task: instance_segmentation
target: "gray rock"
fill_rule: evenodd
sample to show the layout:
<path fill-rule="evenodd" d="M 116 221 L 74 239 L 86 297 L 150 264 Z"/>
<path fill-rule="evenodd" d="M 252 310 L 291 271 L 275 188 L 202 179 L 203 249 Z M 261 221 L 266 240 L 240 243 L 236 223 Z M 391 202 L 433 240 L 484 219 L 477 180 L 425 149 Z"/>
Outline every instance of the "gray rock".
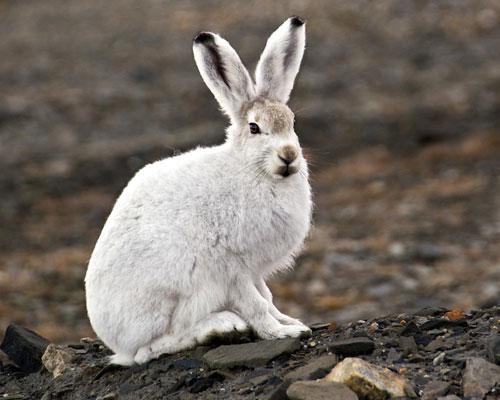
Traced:
<path fill-rule="evenodd" d="M 285 382 L 281 384 L 272 391 L 268 398 L 268 400 L 289 400 L 289 397 L 288 397 L 286 392 L 289 386 L 289 383 Z"/>
<path fill-rule="evenodd" d="M 421 332 L 421 331 L 417 325 L 412 321 L 410 321 L 400 330 L 399 335 L 402 336 L 413 336 L 416 334 Z"/>
<path fill-rule="evenodd" d="M 312 331 L 320 330 L 329 328 L 331 326 L 331 322 L 329 323 L 325 323 L 321 322 L 319 323 L 315 323 L 309 326 Z"/>
<path fill-rule="evenodd" d="M 344 383 L 360 397 L 369 400 L 373 400 L 384 399 L 392 397 L 416 397 L 414 390 L 410 383 L 403 377 L 386 368 L 381 367 L 370 363 L 359 358 L 347 358 L 335 366 L 330 373 L 324 379 L 330 381 Z"/>
<path fill-rule="evenodd" d="M 375 347 L 373 340 L 367 337 L 356 337 L 335 341 L 333 344 L 329 345 L 329 350 L 333 353 L 345 356 L 353 356 L 364 355 L 372 353 Z"/>
<path fill-rule="evenodd" d="M 252 385 L 253 386 L 258 386 L 263 384 L 268 381 L 271 377 L 272 376 L 268 373 L 264 374 L 262 374 L 248 379 L 248 383 Z"/>
<path fill-rule="evenodd" d="M 391 363 L 397 362 L 401 360 L 402 356 L 403 355 L 394 348 L 390 348 L 390 349 L 387 355 L 387 361 Z"/>
<path fill-rule="evenodd" d="M 350 389 L 345 385 L 340 383 L 319 380 L 315 381 L 299 381 L 292 384 L 286 392 L 290 400 L 358 400 L 358 396 Z"/>
<path fill-rule="evenodd" d="M 448 396 L 438 397 L 437 400 L 461 400 L 460 397 L 459 397 L 455 395 L 446 395 Z"/>
<path fill-rule="evenodd" d="M 41 357 L 49 344 L 49 341 L 32 331 L 17 325 L 11 323 L 7 328 L 3 341 L 0 346 L 0 349 L 25 372 L 30 373 L 38 371 L 42 365 Z"/>
<path fill-rule="evenodd" d="M 202 366 L 202 364 L 199 360 L 195 359 L 188 358 L 184 359 L 180 359 L 173 362 L 173 366 L 183 370 L 187 370 L 194 369 L 198 368 Z"/>
<path fill-rule="evenodd" d="M 411 354 L 416 354 L 418 350 L 417 345 L 413 336 L 400 336 L 399 339 L 399 346 L 405 356 Z"/>
<path fill-rule="evenodd" d="M 433 400 L 440 396 L 445 395 L 448 391 L 450 387 L 450 383 L 442 381 L 430 381 L 424 386 L 422 398 L 424 400 Z"/>
<path fill-rule="evenodd" d="M 433 263 L 441 259 L 446 257 L 448 255 L 444 248 L 440 246 L 435 245 L 431 243 L 423 243 L 421 244 L 417 244 L 410 252 L 410 256 L 415 259 L 421 261 L 425 263 Z"/>
<path fill-rule="evenodd" d="M 488 337 L 486 345 L 487 357 L 489 361 L 496 364 L 500 364 L 500 336 L 499 334 L 495 334 Z"/>
<path fill-rule="evenodd" d="M 300 340 L 297 338 L 287 338 L 289 339 L 271 340 L 267 340 L 244 344 L 228 345 L 223 345 L 204 354 L 203 359 L 211 368 L 228 368 L 238 366 L 261 366 L 266 364 L 271 360 L 283 354 L 288 354 L 300 349 Z"/>
<path fill-rule="evenodd" d="M 319 358 L 307 364 L 292 371 L 285 375 L 284 380 L 289 381 L 308 380 L 319 379 L 327 375 L 330 370 L 337 364 L 338 360 L 337 356 L 333 354 L 334 355 L 326 355 Z"/>
<path fill-rule="evenodd" d="M 500 366 L 491 363 L 482 358 L 477 357 L 467 358 L 465 368 L 463 374 L 462 381 L 463 393 L 465 397 L 478 398 L 483 398 L 496 384 L 500 383 Z"/>
<path fill-rule="evenodd" d="M 428 316 L 438 316 L 442 315 L 448 311 L 450 310 L 448 308 L 440 307 L 425 307 L 414 313 L 416 314 L 414 315 L 427 317 Z"/>
<path fill-rule="evenodd" d="M 462 318 L 454 320 L 450 320 L 443 318 L 436 318 L 428 321 L 419 326 L 422 331 L 428 331 L 436 329 L 450 328 L 459 327 L 467 327 L 468 325 L 466 318 Z"/>
<path fill-rule="evenodd" d="M 222 382 L 226 377 L 218 371 L 214 371 L 207 376 L 196 378 L 189 380 L 188 387 L 188 391 L 191 393 L 200 393 L 212 387 L 216 382 Z"/>
<path fill-rule="evenodd" d="M 437 338 L 428 344 L 425 348 L 426 350 L 430 352 L 434 352 L 438 350 L 446 350 L 454 347 L 452 341 L 443 339 L 444 338 Z"/>

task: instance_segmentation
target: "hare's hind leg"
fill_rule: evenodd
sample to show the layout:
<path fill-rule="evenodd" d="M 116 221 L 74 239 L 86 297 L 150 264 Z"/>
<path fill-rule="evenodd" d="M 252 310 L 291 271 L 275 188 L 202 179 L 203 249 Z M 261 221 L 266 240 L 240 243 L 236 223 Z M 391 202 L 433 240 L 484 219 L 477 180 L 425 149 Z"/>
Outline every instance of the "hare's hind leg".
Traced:
<path fill-rule="evenodd" d="M 158 357 L 162 354 L 171 354 L 194 347 L 198 344 L 205 343 L 215 337 L 238 332 L 243 332 L 248 329 L 248 325 L 235 313 L 228 311 L 223 311 L 209 314 L 207 317 L 201 319 L 192 326 L 185 329 L 185 331 L 166 334 L 157 338 L 147 345 L 140 348 L 135 355 L 134 360 L 137 364 L 142 364 Z"/>
<path fill-rule="evenodd" d="M 203 344 L 217 337 L 222 337 L 233 334 L 241 333 L 247 331 L 249 328 L 245 321 L 235 313 L 230 311 L 222 311 L 220 312 L 212 313 L 194 325 L 193 331 L 197 344 Z"/>
<path fill-rule="evenodd" d="M 171 354 L 193 347 L 196 343 L 193 336 L 189 334 L 181 335 L 166 334 L 157 338 L 147 345 L 139 348 L 134 358 L 135 363 L 139 364 L 143 364 L 164 354 Z"/>

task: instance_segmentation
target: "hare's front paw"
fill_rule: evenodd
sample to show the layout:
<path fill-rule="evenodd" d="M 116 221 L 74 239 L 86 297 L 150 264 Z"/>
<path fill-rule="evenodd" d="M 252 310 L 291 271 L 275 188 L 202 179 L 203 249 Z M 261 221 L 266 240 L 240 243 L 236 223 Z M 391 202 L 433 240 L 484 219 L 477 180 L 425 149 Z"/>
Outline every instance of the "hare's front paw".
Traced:
<path fill-rule="evenodd" d="M 303 337 L 310 336 L 311 330 L 306 326 L 302 324 L 298 325 L 280 325 L 276 328 L 259 332 L 259 336 L 264 339 L 270 340 L 271 339 L 281 339 L 291 337 Z"/>
<path fill-rule="evenodd" d="M 309 329 L 308 327 L 299 320 L 288 316 L 282 313 L 280 313 L 276 318 L 279 322 L 285 325 L 295 325 L 302 326 L 305 328 Z"/>
<path fill-rule="evenodd" d="M 271 303 L 272 306 L 271 315 L 278 320 L 279 323 L 286 325 L 296 325 L 304 327 L 304 329 L 309 329 L 308 327 L 299 320 L 282 313 Z"/>

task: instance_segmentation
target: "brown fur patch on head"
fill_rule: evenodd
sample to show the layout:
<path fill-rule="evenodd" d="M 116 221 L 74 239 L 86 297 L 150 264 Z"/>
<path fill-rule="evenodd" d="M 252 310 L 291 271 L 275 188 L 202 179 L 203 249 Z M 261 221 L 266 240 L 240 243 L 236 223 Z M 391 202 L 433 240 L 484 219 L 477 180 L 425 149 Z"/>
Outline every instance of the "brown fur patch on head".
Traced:
<path fill-rule="evenodd" d="M 247 109 L 245 110 L 250 119 L 254 122 L 258 123 L 267 130 L 270 131 L 266 133 L 275 134 L 286 134 L 293 131 L 294 115 L 287 105 L 277 102 L 276 102 L 265 99 L 258 99 L 249 104 Z"/>

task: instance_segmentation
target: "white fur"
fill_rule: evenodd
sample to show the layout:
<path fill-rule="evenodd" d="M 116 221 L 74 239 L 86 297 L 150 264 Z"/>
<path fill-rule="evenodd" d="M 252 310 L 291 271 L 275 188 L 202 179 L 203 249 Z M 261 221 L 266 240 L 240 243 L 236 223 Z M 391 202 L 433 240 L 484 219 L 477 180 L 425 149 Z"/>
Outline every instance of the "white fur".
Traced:
<path fill-rule="evenodd" d="M 293 126 L 293 115 L 285 105 L 256 97 L 252 82 L 235 83 L 231 77 L 229 88 L 237 85 L 236 92 L 229 93 L 217 75 L 203 73 L 209 66 L 203 54 L 203 44 L 195 43 L 195 59 L 204 79 L 232 120 L 225 144 L 208 148 L 198 148 L 184 154 L 147 165 L 134 176 L 118 199 L 102 231 L 91 257 L 85 281 L 88 314 L 95 332 L 115 354 L 110 361 L 124 365 L 143 363 L 164 353 L 171 353 L 195 346 L 213 334 L 240 331 L 250 327 L 262 338 L 269 339 L 298 336 L 310 330 L 300 322 L 283 314 L 273 305 L 271 293 L 264 280 L 270 275 L 291 265 L 309 230 L 312 204 L 307 169 Z M 229 77 L 248 75 L 236 54 L 227 42 L 215 39 Z M 299 171 L 285 178 L 277 172 L 285 164 L 278 158 L 285 146 L 292 147 L 298 154 L 292 165 Z M 249 134 L 248 123 L 257 121 L 262 130 L 260 135 Z M 281 83 L 287 87 L 289 76 Z"/>
<path fill-rule="evenodd" d="M 243 103 L 250 100 L 255 97 L 255 89 L 251 77 L 236 52 L 227 41 L 218 35 L 212 33 L 213 38 L 223 60 L 226 73 L 230 88 L 220 79 L 213 79 L 214 67 L 210 58 L 210 53 L 206 47 L 201 44 L 194 43 L 193 48 L 193 54 L 201 75 L 205 83 L 212 92 L 221 106 L 222 110 L 234 121 Z"/>
<path fill-rule="evenodd" d="M 256 72 L 256 90 L 257 94 L 286 104 L 294 84 L 295 78 L 299 70 L 305 47 L 305 24 L 298 27 L 293 26 L 292 21 L 293 17 L 286 20 L 269 38 L 257 65 Z"/>

